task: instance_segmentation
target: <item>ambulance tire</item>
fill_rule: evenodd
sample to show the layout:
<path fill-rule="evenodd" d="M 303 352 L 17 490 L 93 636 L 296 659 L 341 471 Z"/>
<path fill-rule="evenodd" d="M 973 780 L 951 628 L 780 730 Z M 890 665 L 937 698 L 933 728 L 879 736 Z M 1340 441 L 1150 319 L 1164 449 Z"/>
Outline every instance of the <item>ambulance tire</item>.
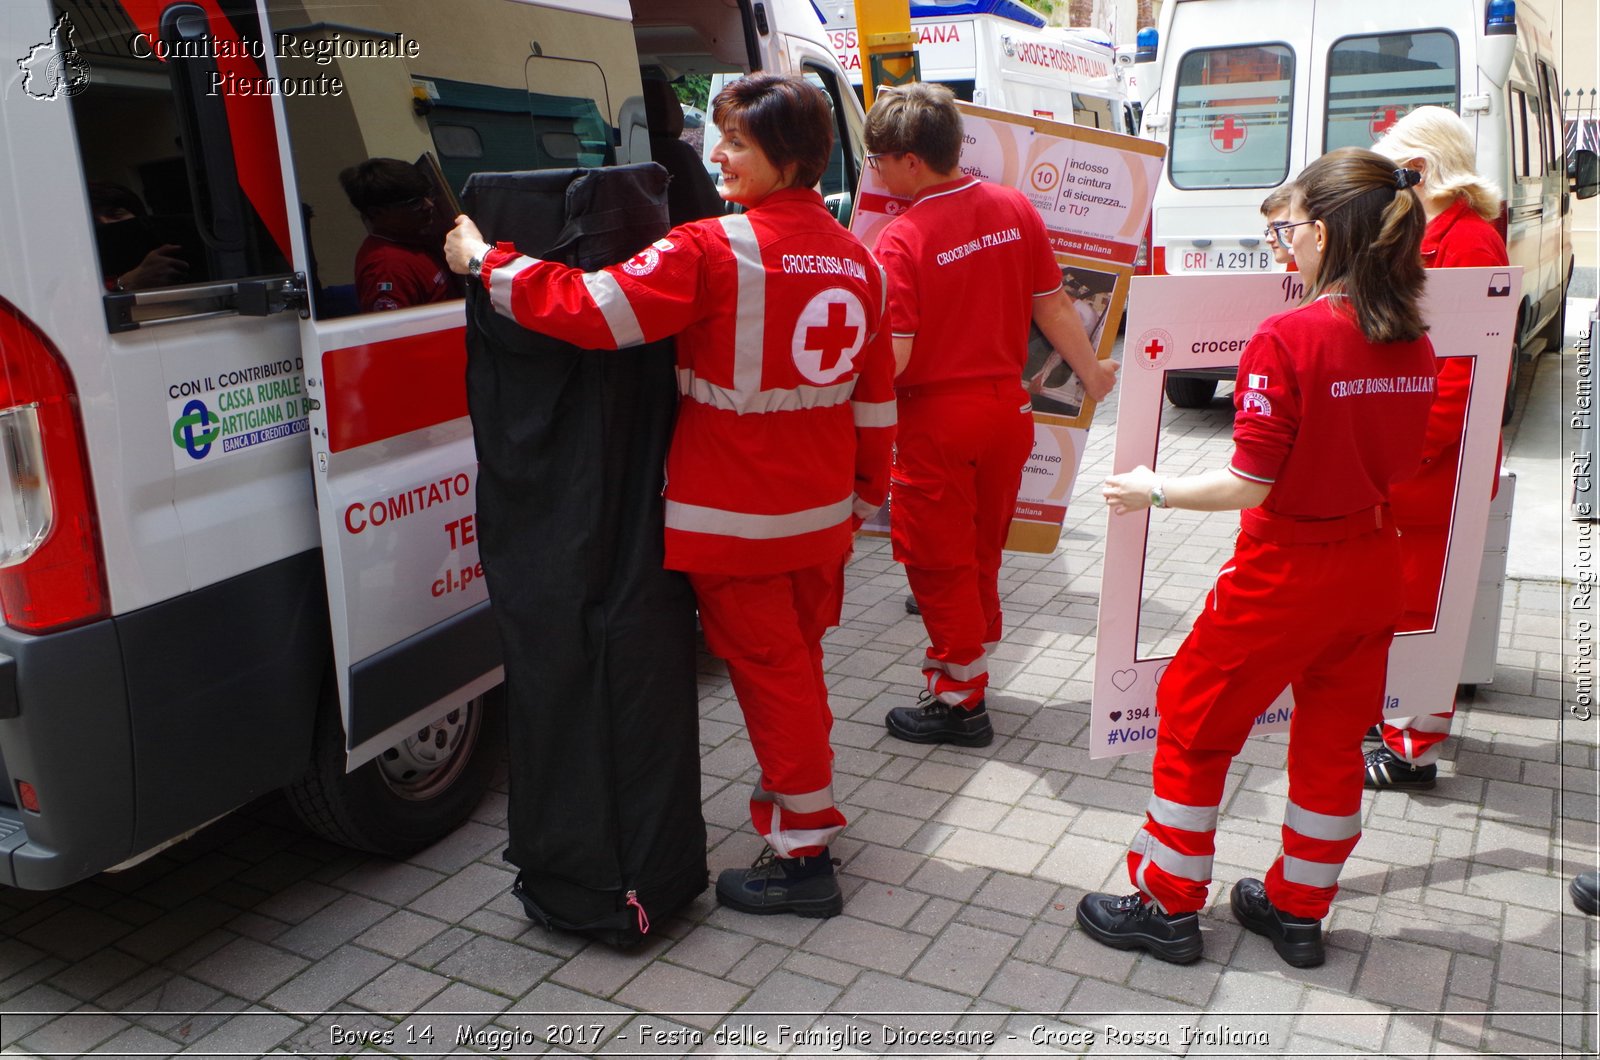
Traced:
<path fill-rule="evenodd" d="M 397 763 L 416 766 L 415 749 L 403 744 L 348 774 L 345 769 L 345 738 L 336 695 L 325 696 L 319 713 L 311 766 L 301 779 L 284 790 L 290 804 L 305 825 L 323 838 L 352 848 L 394 858 L 404 858 L 448 836 L 469 818 L 488 790 L 504 760 L 507 743 L 504 687 L 499 685 L 429 728 L 435 733 L 447 732 L 448 750 L 431 770 L 407 769 Z"/>
<path fill-rule="evenodd" d="M 1212 379 L 1184 377 L 1169 373 L 1165 382 L 1165 390 L 1167 398 L 1176 408 L 1195 409 L 1207 407 L 1215 396 L 1218 386 L 1217 380 Z"/>

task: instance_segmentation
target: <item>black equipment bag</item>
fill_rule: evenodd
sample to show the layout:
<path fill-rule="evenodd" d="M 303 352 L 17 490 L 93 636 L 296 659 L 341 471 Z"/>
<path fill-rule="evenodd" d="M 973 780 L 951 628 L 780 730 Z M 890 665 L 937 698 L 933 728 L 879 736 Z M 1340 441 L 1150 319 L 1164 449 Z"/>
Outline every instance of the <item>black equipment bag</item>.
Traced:
<path fill-rule="evenodd" d="M 467 390 L 479 465 L 477 520 L 480 553 L 504 653 L 509 710 L 510 787 L 508 860 L 521 870 L 514 890 L 532 919 L 549 927 L 587 933 L 623 948 L 640 942 L 650 919 L 664 917 L 693 900 L 707 885 L 706 834 L 700 799 L 694 595 L 684 574 L 663 569 L 663 471 L 677 403 L 672 340 L 615 351 L 587 351 L 523 328 L 495 311 L 480 284 L 468 284 Z M 473 175 L 465 187 L 464 206 L 490 241 L 513 241 L 520 252 L 591 271 L 626 259 L 668 231 L 665 170 L 648 163 L 607 169 Z"/>

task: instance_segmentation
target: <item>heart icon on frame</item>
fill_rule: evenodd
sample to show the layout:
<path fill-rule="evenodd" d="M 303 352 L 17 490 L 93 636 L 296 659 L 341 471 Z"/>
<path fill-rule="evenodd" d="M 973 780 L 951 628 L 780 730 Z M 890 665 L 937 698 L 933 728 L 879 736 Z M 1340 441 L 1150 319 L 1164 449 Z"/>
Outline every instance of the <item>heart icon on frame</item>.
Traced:
<path fill-rule="evenodd" d="M 1112 711 L 1109 716 L 1113 722 L 1120 720 L 1122 713 L 1121 711 Z"/>
<path fill-rule="evenodd" d="M 1120 691 L 1125 692 L 1135 684 L 1137 679 L 1137 671 L 1133 669 L 1114 671 L 1111 677 L 1112 684 Z"/>

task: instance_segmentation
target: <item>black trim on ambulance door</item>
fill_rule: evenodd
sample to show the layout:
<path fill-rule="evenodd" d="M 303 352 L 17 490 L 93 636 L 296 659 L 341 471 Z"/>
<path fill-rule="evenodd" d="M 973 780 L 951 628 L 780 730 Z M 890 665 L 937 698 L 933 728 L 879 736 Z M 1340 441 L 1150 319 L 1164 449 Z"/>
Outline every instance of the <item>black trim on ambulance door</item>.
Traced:
<path fill-rule="evenodd" d="M 351 666 L 349 681 L 350 704 L 346 746 L 352 748 L 375 737 L 503 664 L 499 636 L 488 601 L 484 601 Z"/>

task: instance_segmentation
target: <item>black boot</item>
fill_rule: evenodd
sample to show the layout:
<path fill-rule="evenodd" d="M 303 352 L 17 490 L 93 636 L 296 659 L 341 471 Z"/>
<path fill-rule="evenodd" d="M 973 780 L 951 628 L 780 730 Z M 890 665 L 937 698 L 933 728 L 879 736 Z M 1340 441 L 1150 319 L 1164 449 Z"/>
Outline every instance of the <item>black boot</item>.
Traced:
<path fill-rule="evenodd" d="M 1167 916 L 1152 902 L 1145 901 L 1142 894 L 1137 892 L 1123 897 L 1105 893 L 1089 893 L 1081 900 L 1076 911 L 1077 921 L 1086 933 L 1103 944 L 1119 949 L 1142 949 L 1162 961 L 1178 964 L 1192 963 L 1202 957 L 1203 943 L 1196 911 Z"/>
<path fill-rule="evenodd" d="M 885 721 L 888 732 L 899 739 L 915 743 L 946 743 L 972 747 L 989 746 L 994 736 L 984 700 L 980 698 L 972 707 L 954 707 L 924 691 L 919 707 L 895 707 L 887 713 Z"/>
<path fill-rule="evenodd" d="M 1364 787 L 1374 790 L 1428 790 L 1436 787 L 1437 775 L 1437 766 L 1433 764 L 1419 766 L 1411 764 L 1384 745 L 1365 753 L 1364 758 L 1366 769 Z"/>
<path fill-rule="evenodd" d="M 727 869 L 719 874 L 716 887 L 718 903 L 743 912 L 760 915 L 792 913 L 802 917 L 825 918 L 837 915 L 842 911 L 842 893 L 834 871 L 833 862 L 826 847 L 819 855 L 794 858 L 781 858 L 768 846 L 748 869 Z"/>
<path fill-rule="evenodd" d="M 1575 877 L 1569 886 L 1569 892 L 1577 908 L 1583 912 L 1593 916 L 1600 912 L 1600 872 L 1586 872 Z"/>
<path fill-rule="evenodd" d="M 1231 892 L 1230 903 L 1234 917 L 1245 928 L 1270 940 L 1280 957 L 1292 966 L 1304 968 L 1321 966 L 1325 959 L 1320 920 L 1283 913 L 1269 901 L 1263 882 L 1252 878 L 1244 878 L 1237 882 Z"/>

